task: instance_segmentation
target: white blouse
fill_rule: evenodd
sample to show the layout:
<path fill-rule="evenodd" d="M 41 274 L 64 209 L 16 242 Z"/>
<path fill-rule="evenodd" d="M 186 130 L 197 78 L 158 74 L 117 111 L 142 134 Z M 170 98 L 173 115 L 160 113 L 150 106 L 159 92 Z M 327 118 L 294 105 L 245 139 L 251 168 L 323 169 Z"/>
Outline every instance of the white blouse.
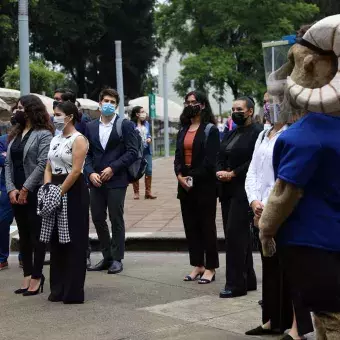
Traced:
<path fill-rule="evenodd" d="M 255 200 L 261 201 L 264 205 L 266 204 L 272 189 L 275 183 L 274 172 L 272 161 L 273 161 L 273 151 L 275 143 L 280 134 L 288 128 L 287 124 L 281 129 L 270 139 L 268 138 L 271 128 L 260 133 L 256 143 L 251 163 L 247 175 L 245 183 L 245 188 L 250 205 Z"/>
<path fill-rule="evenodd" d="M 72 154 L 72 147 L 75 140 L 78 136 L 83 136 L 78 131 L 70 136 L 64 137 L 62 134 L 54 137 L 51 142 L 49 151 L 48 155 L 48 159 L 51 165 L 53 175 L 64 175 L 69 174 L 72 170 L 73 155 Z"/>

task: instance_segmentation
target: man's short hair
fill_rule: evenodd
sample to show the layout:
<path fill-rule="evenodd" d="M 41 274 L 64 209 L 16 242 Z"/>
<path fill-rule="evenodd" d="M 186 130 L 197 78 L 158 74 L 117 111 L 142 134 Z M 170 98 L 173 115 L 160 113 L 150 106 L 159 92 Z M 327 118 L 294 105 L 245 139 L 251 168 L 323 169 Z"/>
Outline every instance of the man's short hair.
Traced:
<path fill-rule="evenodd" d="M 74 92 L 64 92 L 63 94 L 62 92 L 61 98 L 63 102 L 65 102 L 69 101 L 75 104 L 76 102 L 76 96 Z"/>
<path fill-rule="evenodd" d="M 117 106 L 119 104 L 120 100 L 119 94 L 118 93 L 115 89 L 109 88 L 105 89 L 104 89 L 100 92 L 99 99 L 100 103 L 103 100 L 105 96 L 109 96 L 115 98 L 117 102 Z"/>

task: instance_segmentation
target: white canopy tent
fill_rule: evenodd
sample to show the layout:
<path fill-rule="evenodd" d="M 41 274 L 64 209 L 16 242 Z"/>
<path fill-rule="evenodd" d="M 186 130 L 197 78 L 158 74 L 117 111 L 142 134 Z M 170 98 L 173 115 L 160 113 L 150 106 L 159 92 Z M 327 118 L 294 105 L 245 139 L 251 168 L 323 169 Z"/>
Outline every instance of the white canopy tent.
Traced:
<path fill-rule="evenodd" d="M 11 108 L 6 102 L 1 99 L 0 100 L 0 121 L 3 120 L 8 120 L 10 118 L 11 112 Z"/>
<path fill-rule="evenodd" d="M 48 113 L 51 115 L 53 115 L 54 111 L 53 110 L 53 102 L 54 100 L 52 98 L 42 95 L 34 93 L 31 93 L 34 95 L 40 98 L 41 100 L 44 104 L 46 108 Z"/>
<path fill-rule="evenodd" d="M 99 107 L 99 103 L 95 101 L 89 99 L 81 98 L 77 98 L 78 103 L 79 102 L 82 109 L 87 110 L 93 111 L 97 111 Z"/>
<path fill-rule="evenodd" d="M 170 100 L 168 100 L 168 112 L 169 120 L 172 121 L 179 121 L 180 116 L 183 110 L 182 106 Z M 149 115 L 149 100 L 148 96 L 143 96 L 145 97 L 140 97 L 129 101 L 129 106 L 131 107 L 138 106 L 142 106 Z M 157 96 L 156 97 L 156 118 L 162 120 L 164 120 L 164 102 L 163 97 Z"/>
<path fill-rule="evenodd" d="M 19 90 L 10 89 L 4 88 L 0 88 L 0 99 L 2 100 L 9 105 L 9 111 L 11 110 L 11 106 L 13 106 L 17 101 L 20 97 L 21 95 Z M 51 115 L 53 114 L 53 99 L 49 97 L 42 95 L 34 93 L 31 93 L 34 95 L 40 98 L 46 107 L 48 113 Z"/>

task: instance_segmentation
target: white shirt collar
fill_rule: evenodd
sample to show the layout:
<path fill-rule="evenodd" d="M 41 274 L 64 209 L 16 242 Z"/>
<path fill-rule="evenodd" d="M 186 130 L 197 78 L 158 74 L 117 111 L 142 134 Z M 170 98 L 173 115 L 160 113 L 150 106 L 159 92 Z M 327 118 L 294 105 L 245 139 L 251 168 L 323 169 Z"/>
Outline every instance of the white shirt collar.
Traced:
<path fill-rule="evenodd" d="M 100 124 L 107 125 L 112 125 L 112 127 L 117 117 L 117 114 L 115 114 L 112 119 L 108 124 L 104 124 L 102 121 L 102 116 L 100 116 L 100 121 L 99 119 Z"/>
<path fill-rule="evenodd" d="M 289 126 L 287 124 L 283 126 L 280 130 L 276 132 L 274 136 L 275 136 L 282 133 L 283 131 L 287 130 Z M 272 128 L 265 130 L 265 136 L 268 137 L 273 127 Z"/>

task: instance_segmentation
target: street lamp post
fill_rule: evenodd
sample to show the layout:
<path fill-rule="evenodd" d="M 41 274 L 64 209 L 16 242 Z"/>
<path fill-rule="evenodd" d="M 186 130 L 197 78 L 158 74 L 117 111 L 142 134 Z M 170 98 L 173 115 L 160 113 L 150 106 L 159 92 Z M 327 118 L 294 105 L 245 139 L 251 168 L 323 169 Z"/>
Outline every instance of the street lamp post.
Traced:
<path fill-rule="evenodd" d="M 119 94 L 120 100 L 119 111 L 119 115 L 120 117 L 124 117 L 125 112 L 124 101 L 124 92 L 123 77 L 122 56 L 122 45 L 121 41 L 115 41 L 116 64 L 116 72 L 117 86 L 117 90 Z"/>
<path fill-rule="evenodd" d="M 169 157 L 170 156 L 169 147 L 169 129 L 168 108 L 168 94 L 167 73 L 167 64 L 163 62 L 163 92 L 164 118 L 164 141 L 165 157 Z"/>
<path fill-rule="evenodd" d="M 29 57 L 29 40 L 28 7 L 28 0 L 19 0 L 18 11 L 19 45 L 19 50 L 20 82 L 20 87 L 21 95 L 26 95 L 30 93 L 30 80 Z"/>

